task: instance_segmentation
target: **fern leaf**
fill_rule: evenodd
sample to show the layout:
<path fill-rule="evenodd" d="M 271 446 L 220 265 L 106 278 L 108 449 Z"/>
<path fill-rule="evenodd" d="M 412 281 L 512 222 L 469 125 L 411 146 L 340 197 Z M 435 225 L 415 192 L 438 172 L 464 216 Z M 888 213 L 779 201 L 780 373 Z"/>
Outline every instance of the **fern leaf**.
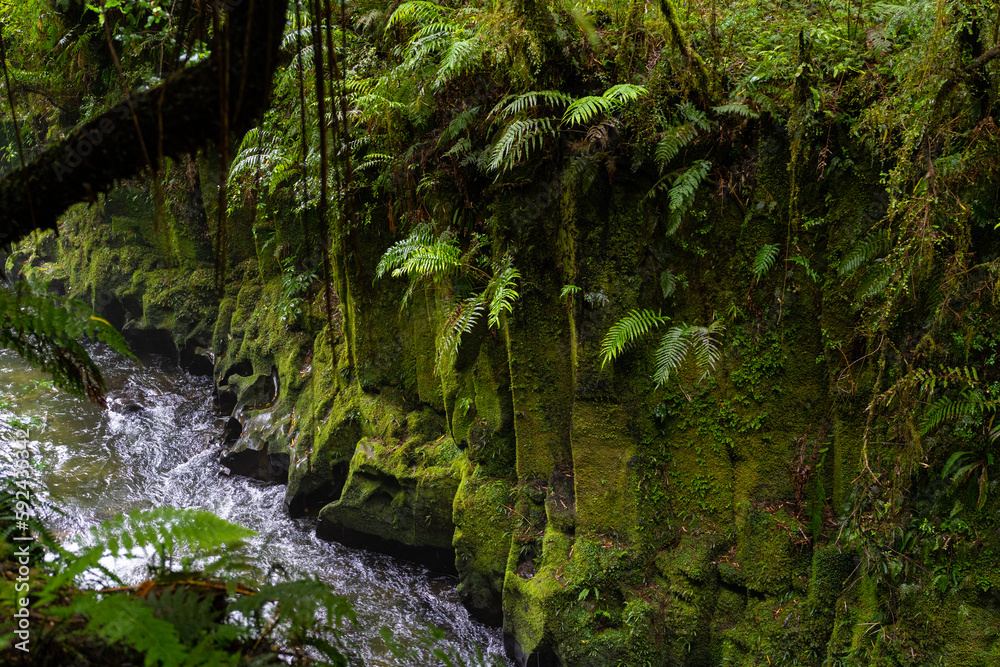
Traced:
<path fill-rule="evenodd" d="M 155 617 L 153 609 L 140 600 L 119 595 L 109 595 L 100 600 L 93 594 L 76 596 L 73 603 L 73 610 L 89 618 L 87 629 L 112 643 L 123 642 L 145 655 L 145 664 L 149 667 L 160 665 L 167 667 L 181 666 L 185 662 L 188 652 L 181 642 L 176 628 L 170 623 Z"/>
<path fill-rule="evenodd" d="M 516 120 L 507 125 L 491 152 L 490 161 L 488 167 L 490 171 L 507 171 L 523 161 L 527 160 L 531 154 L 541 148 L 545 138 L 555 136 L 551 118 L 541 118 L 539 119 Z"/>
<path fill-rule="evenodd" d="M 759 281 L 762 276 L 772 267 L 778 254 L 779 248 L 778 244 L 765 244 L 757 253 L 753 262 L 753 272 L 755 281 Z"/>
<path fill-rule="evenodd" d="M 469 128 L 477 117 L 481 107 L 477 106 L 465 110 L 455 116 L 451 121 L 446 129 L 442 133 L 438 140 L 439 147 L 453 140 L 458 137 Z"/>
<path fill-rule="evenodd" d="M 648 93 L 648 89 L 641 85 L 629 84 L 618 84 L 608 88 L 601 97 L 621 103 L 625 103 L 634 101 Z"/>
<path fill-rule="evenodd" d="M 503 120 L 518 116 L 530 109 L 535 109 L 544 104 L 553 108 L 567 106 L 574 100 L 571 96 L 556 90 L 545 90 L 541 91 L 533 91 L 505 98 L 498 103 L 490 113 L 491 117 Z"/>
<path fill-rule="evenodd" d="M 820 276 L 812 269 L 808 260 L 805 256 L 797 255 L 788 259 L 792 262 L 802 266 L 808 276 L 816 283 L 820 282 Z"/>
<path fill-rule="evenodd" d="M 17 282 L 10 286 L 0 285 L 0 347 L 13 350 L 29 363 L 52 375 L 55 384 L 76 394 L 86 396 L 99 404 L 103 399 L 103 380 L 100 372 L 79 341 L 84 338 L 103 341 L 120 353 L 131 356 L 128 346 L 121 335 L 104 320 L 100 318 L 83 302 L 35 295 L 27 283 Z"/>
<path fill-rule="evenodd" d="M 581 292 L 581 288 L 574 285 L 564 285 L 560 293 L 560 298 L 564 298 L 568 296 L 574 295 Z"/>
<path fill-rule="evenodd" d="M 896 267 L 888 261 L 884 261 L 879 263 L 868 271 L 862 283 L 858 288 L 857 297 L 859 304 L 864 301 L 877 295 L 882 293 L 890 283 L 896 275 Z"/>
<path fill-rule="evenodd" d="M 678 111 L 683 118 L 694 126 L 698 130 L 709 131 L 713 125 L 709 122 L 707 115 L 701 110 L 696 107 L 690 102 L 686 101 L 677 106 Z"/>
<path fill-rule="evenodd" d="M 390 247 L 383 255 L 376 268 L 376 277 L 381 278 L 387 273 L 392 273 L 404 265 L 410 256 L 416 249 L 430 244 L 433 240 L 432 228 L 428 225 L 417 225 L 409 236 Z"/>
<path fill-rule="evenodd" d="M 735 103 L 712 107 L 713 111 L 720 114 L 732 114 L 741 116 L 750 119 L 755 119 L 759 118 L 759 114 L 752 111 L 746 105 Z"/>
<path fill-rule="evenodd" d="M 868 264 L 872 259 L 886 251 L 888 246 L 888 235 L 884 233 L 875 233 L 863 237 L 841 261 L 838 267 L 838 275 L 843 277 L 854 273 L 861 267 Z"/>
<path fill-rule="evenodd" d="M 519 298 L 515 281 L 521 277 L 518 271 L 510 265 L 509 258 L 501 266 L 502 270 L 494 275 L 484 292 L 491 296 L 490 301 L 488 321 L 490 326 L 500 328 L 499 319 L 502 312 L 511 313 L 513 309 L 513 302 Z"/>
<path fill-rule="evenodd" d="M 613 100 L 604 97 L 592 96 L 587 96 L 576 100 L 571 103 L 564 113 L 562 123 L 570 126 L 591 123 L 598 115 L 610 115 L 615 106 Z"/>
<path fill-rule="evenodd" d="M 444 54 L 432 87 L 437 91 L 443 90 L 449 82 L 471 70 L 480 62 L 485 52 L 485 48 L 481 40 L 474 37 L 469 39 L 455 41 L 450 44 Z"/>
<path fill-rule="evenodd" d="M 91 529 L 91 534 L 96 543 L 115 555 L 136 548 L 154 547 L 163 549 L 165 553 L 172 553 L 177 546 L 192 551 L 212 551 L 222 546 L 235 544 L 255 535 L 253 531 L 227 521 L 205 511 L 161 507 L 150 510 L 135 510 L 127 514 L 114 517 Z"/>
<path fill-rule="evenodd" d="M 387 32 L 393 28 L 414 23 L 419 24 L 425 23 L 439 19 L 445 15 L 446 9 L 434 3 L 423 0 L 411 0 L 400 5 L 390 16 L 385 28 Z"/>
<path fill-rule="evenodd" d="M 660 279 L 660 283 L 664 299 L 668 298 L 674 294 L 678 283 L 677 278 L 669 268 L 666 268 L 661 274 Z"/>
<path fill-rule="evenodd" d="M 431 244 L 413 249 L 401 266 L 392 272 L 393 277 L 407 276 L 414 277 L 428 276 L 437 279 L 451 273 L 459 267 L 460 263 L 461 252 L 451 239 L 437 241 Z"/>
<path fill-rule="evenodd" d="M 693 124 L 686 123 L 672 128 L 666 132 L 658 143 L 654 155 L 655 161 L 662 172 L 670 161 L 674 159 L 679 153 L 681 149 L 697 136 L 697 130 Z"/>
<path fill-rule="evenodd" d="M 668 218 L 667 235 L 674 234 L 679 227 L 683 216 L 694 202 L 696 191 L 707 176 L 712 166 L 711 161 L 696 160 L 688 169 L 678 176 L 668 194 L 670 206 L 670 213 Z"/>
<path fill-rule="evenodd" d="M 601 345 L 602 367 L 612 361 L 631 345 L 636 340 L 656 327 L 669 322 L 670 318 L 662 315 L 662 313 L 646 309 L 639 310 L 633 309 L 610 328 Z"/>
<path fill-rule="evenodd" d="M 437 357 L 436 362 L 437 372 L 440 374 L 445 366 L 454 358 L 460 345 L 462 336 L 471 332 L 486 309 L 486 296 L 484 291 L 467 298 L 459 303 L 451 313 L 437 342 Z"/>
<path fill-rule="evenodd" d="M 685 325 L 670 327 L 663 337 L 655 353 L 655 358 L 656 369 L 654 373 L 654 380 L 658 386 L 664 386 L 669 380 L 671 375 L 675 373 L 681 368 L 688 351 L 688 345 Z"/>
<path fill-rule="evenodd" d="M 688 326 L 685 333 L 689 343 L 689 348 L 693 352 L 696 364 L 701 373 L 699 381 L 703 379 L 713 372 L 721 356 L 720 344 L 716 337 L 724 331 L 724 327 L 721 322 L 715 321 L 706 327 L 696 326 Z"/>

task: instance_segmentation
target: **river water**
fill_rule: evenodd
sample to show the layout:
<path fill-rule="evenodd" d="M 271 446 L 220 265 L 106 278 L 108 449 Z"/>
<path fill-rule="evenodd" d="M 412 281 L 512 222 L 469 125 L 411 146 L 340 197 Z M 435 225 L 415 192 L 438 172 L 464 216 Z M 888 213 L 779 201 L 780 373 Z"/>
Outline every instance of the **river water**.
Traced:
<path fill-rule="evenodd" d="M 356 665 L 413 667 L 440 664 L 425 640 L 432 625 L 445 631 L 446 638 L 435 646 L 458 658 L 459 665 L 511 666 L 504 657 L 500 632 L 474 622 L 459 602 L 453 578 L 434 575 L 418 566 L 316 539 L 313 519 L 289 519 L 283 508 L 284 487 L 220 474 L 218 436 L 223 422 L 211 412 L 211 380 L 191 376 L 154 357 L 140 363 L 96 347 L 92 352 L 108 383 L 108 411 L 51 388 L 45 375 L 26 367 L 14 354 L 0 350 L 0 420 L 15 418 L 35 422 L 31 431 L 36 495 L 46 498 L 63 513 L 48 512 L 46 523 L 68 545 L 101 521 L 120 512 L 164 506 L 205 510 L 255 531 L 259 536 L 249 540 L 248 554 L 259 563 L 280 565 L 290 576 L 314 575 L 352 602 L 360 629 L 348 631 L 345 638 Z M 146 576 L 145 562 L 119 558 L 112 567 L 126 583 L 140 583 Z M 410 654 L 404 661 L 391 656 L 377 632 L 383 625 L 392 629 L 397 642 L 409 648 Z M 0 450 L 0 468 L 8 467 L 8 453 Z M 129 404 L 143 409 L 128 415 L 122 411 Z"/>

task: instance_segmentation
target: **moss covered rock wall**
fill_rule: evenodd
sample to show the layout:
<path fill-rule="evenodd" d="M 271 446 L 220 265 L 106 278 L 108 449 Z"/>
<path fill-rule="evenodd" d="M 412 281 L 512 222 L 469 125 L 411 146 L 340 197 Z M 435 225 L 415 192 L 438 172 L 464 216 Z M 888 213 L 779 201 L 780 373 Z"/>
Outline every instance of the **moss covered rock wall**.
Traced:
<path fill-rule="evenodd" d="M 670 211 L 647 195 L 655 179 L 639 174 L 601 175 L 585 192 L 539 177 L 494 198 L 488 222 L 490 253 L 514 257 L 520 297 L 494 327 L 481 322 L 463 335 L 455 357 L 442 366 L 437 346 L 463 286 L 448 283 L 417 288 L 401 309 L 406 280 L 374 276 L 379 257 L 398 239 L 385 209 L 372 205 L 352 242 L 335 248 L 333 310 L 318 277 L 295 292 L 271 249 L 258 241 L 265 226 L 278 238 L 295 239 L 295 220 L 234 216 L 225 288 L 215 291 L 210 231 L 171 216 L 169 244 L 153 230 L 148 196 L 126 203 L 131 189 L 67 218 L 56 249 L 23 249 L 7 266 L 53 276 L 52 284 L 87 299 L 127 332 L 167 332 L 170 346 L 212 358 L 220 409 L 234 419 L 224 460 L 235 471 L 287 483 L 287 509 L 319 516 L 321 535 L 408 556 L 459 576 L 459 592 L 472 610 L 504 627 L 510 654 L 521 664 L 583 665 L 933 664 L 976 665 L 997 654 L 997 527 L 990 459 L 953 454 L 977 436 L 948 425 L 905 454 L 924 466 L 894 487 L 879 474 L 902 454 L 890 427 L 906 415 L 871 411 L 876 397 L 906 372 L 904 353 L 930 336 L 956 346 L 918 304 L 878 338 L 860 334 L 863 314 L 839 267 L 885 204 L 876 165 L 847 141 L 850 163 L 794 185 L 790 141 L 782 130 L 762 124 L 747 131 L 747 148 L 725 160 L 755 174 L 739 189 L 703 186 L 677 232 L 668 234 Z M 653 381 L 661 328 L 606 363 L 601 344 L 612 324 L 638 307 L 658 310 L 675 324 L 724 326 L 718 363 L 706 378 L 688 362 L 662 386 Z M 965 351 L 968 365 L 981 364 L 997 345 L 989 329 Z M 968 316 L 995 323 L 993 303 L 979 299 Z M 771 267 L 759 268 L 761 247 L 775 246 Z M 941 471 L 969 465 L 965 482 Z M 905 506 L 893 523 L 875 520 Z"/>

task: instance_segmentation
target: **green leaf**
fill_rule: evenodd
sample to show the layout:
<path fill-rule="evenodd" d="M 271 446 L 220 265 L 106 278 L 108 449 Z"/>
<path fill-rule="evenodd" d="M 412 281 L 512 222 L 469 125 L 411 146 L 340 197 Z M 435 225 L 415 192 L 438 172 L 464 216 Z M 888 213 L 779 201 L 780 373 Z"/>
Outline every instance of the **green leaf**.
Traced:
<path fill-rule="evenodd" d="M 602 367 L 612 361 L 638 339 L 656 327 L 669 322 L 670 318 L 662 315 L 659 311 L 655 312 L 647 309 L 634 309 L 613 325 L 609 330 L 602 342 L 601 350 L 602 362 Z"/>
<path fill-rule="evenodd" d="M 765 244 L 757 253 L 753 261 L 753 272 L 755 281 L 759 281 L 762 275 L 768 271 L 773 265 L 778 253 L 780 247 L 776 244 Z"/>

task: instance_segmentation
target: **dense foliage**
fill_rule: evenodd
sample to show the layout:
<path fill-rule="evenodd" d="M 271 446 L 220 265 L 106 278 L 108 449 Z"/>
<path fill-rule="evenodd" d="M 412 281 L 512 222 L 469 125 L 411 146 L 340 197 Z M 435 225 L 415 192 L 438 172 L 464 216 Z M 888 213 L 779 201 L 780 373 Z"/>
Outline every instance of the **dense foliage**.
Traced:
<path fill-rule="evenodd" d="M 279 308 L 289 329 L 352 332 L 351 275 L 358 284 L 407 279 L 403 307 L 417 294 L 441 296 L 446 310 L 435 333 L 435 370 L 445 393 L 464 341 L 502 330 L 529 294 L 553 285 L 531 284 L 529 266 L 540 253 L 523 225 L 507 224 L 512 193 L 542 192 L 524 217 L 535 221 L 557 201 L 563 212 L 619 185 L 643 191 L 642 214 L 654 219 L 656 239 L 648 262 L 659 276 L 654 290 L 643 292 L 642 304 L 610 303 L 602 287 L 559 273 L 573 262 L 558 257 L 553 302 L 564 302 L 570 313 L 608 307 L 596 337 L 600 360 L 610 371 L 645 364 L 655 407 L 649 423 L 697 422 L 697 429 L 716 430 L 721 420 L 736 420 L 779 369 L 794 302 L 815 301 L 837 314 L 837 327 L 823 327 L 817 350 L 829 370 L 823 424 L 801 436 L 794 466 L 796 518 L 811 527 L 807 540 L 857 555 L 859 566 L 844 574 L 855 585 L 877 589 L 881 608 L 872 629 L 828 654 L 819 646 L 796 646 L 802 660 L 896 664 L 917 653 L 895 626 L 908 588 L 947 594 L 971 581 L 985 597 L 1000 588 L 981 536 L 996 530 L 997 63 L 1000 21 L 995 3 L 909 0 L 900 3 L 642 0 L 291 3 L 271 102 L 258 126 L 241 136 L 224 136 L 207 159 L 219 165 L 217 201 L 201 203 L 223 295 L 233 219 L 253 230 L 252 268 L 237 268 L 243 276 L 280 277 Z M 25 160 L 70 126 L 122 101 L 127 90 L 153 85 L 203 58 L 219 34 L 218 18 L 191 2 L 1 4 L 12 120 L 5 121 L 3 157 L 9 168 L 20 160 L 15 128 L 23 138 Z M 852 408 L 859 415 L 857 476 L 837 503 L 825 487 L 833 482 L 823 465 L 828 424 Z M 727 286 L 697 312 L 689 283 L 700 281 L 676 268 L 731 254 L 742 261 L 743 276 L 713 277 Z M 753 246 L 711 240 L 713 217 L 742 214 L 748 226 L 765 217 L 772 225 L 739 237 Z M 868 178 L 857 217 L 844 219 L 834 198 L 857 175 Z M 782 182 L 759 183 L 763 143 L 788 152 Z M 738 389 L 723 418 L 699 416 L 714 381 Z M 149 186 L 158 207 L 184 167 L 163 164 Z M 348 332 L 342 374 L 356 379 L 364 371 Z M 725 513 L 705 500 L 690 511 L 708 525 Z M 643 363 L 639 346 L 654 329 L 670 325 Z M 643 480 L 666 478 L 665 464 L 652 457 Z M 388 238 L 373 263 L 362 239 Z M 665 503 L 660 487 L 648 486 L 649 508 Z M 648 537 L 652 554 L 672 543 L 666 537 Z M 59 324 L 68 332 L 93 334 L 94 326 Z M 542 540 L 525 528 L 523 552 Z"/>

